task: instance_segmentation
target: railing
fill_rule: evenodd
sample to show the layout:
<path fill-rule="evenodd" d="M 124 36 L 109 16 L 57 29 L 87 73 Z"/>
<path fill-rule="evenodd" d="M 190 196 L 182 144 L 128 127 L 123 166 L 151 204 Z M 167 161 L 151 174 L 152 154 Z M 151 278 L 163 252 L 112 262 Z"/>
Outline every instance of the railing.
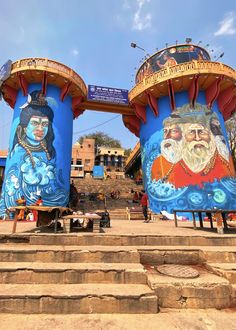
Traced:
<path fill-rule="evenodd" d="M 138 155 L 136 155 L 139 151 L 140 153 L 140 142 L 137 142 L 137 143 L 127 159 L 125 164 L 125 168 L 127 168 L 129 164 L 133 159 L 134 158 Z"/>
<path fill-rule="evenodd" d="M 236 80 L 236 71 L 230 67 L 224 64 L 218 62 L 200 61 L 192 60 L 194 61 L 179 64 L 174 66 L 163 68 L 163 69 L 152 74 L 146 77 L 133 88 L 129 93 L 129 98 L 131 101 L 137 96 L 150 87 L 154 85 L 170 79 L 178 77 L 181 73 L 182 76 L 185 75 L 187 76 L 191 74 L 204 73 L 208 73 L 223 74 L 227 76 Z"/>
<path fill-rule="evenodd" d="M 42 70 L 53 69 L 58 74 L 63 74 L 64 78 L 66 76 L 69 80 L 73 80 L 76 85 L 80 88 L 85 95 L 87 94 L 87 88 L 81 77 L 73 70 L 65 65 L 59 62 L 45 58 L 25 58 L 27 59 L 22 59 L 17 61 L 12 64 L 12 73 L 14 73 L 20 71 L 24 68 L 24 70 Z"/>

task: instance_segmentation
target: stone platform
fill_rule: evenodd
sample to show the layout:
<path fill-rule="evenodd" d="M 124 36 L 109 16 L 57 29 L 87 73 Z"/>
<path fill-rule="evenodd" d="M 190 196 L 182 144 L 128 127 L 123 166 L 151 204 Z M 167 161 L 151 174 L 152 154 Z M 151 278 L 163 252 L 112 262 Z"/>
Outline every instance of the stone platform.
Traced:
<path fill-rule="evenodd" d="M 103 228 L 103 233 L 94 233 L 86 231 L 78 231 L 66 234 L 61 231 L 56 234 L 52 230 L 43 228 L 36 228 L 34 223 L 19 223 L 17 227 L 18 233 L 11 234 L 11 222 L 0 222 L 0 301 L 0 309 L 1 317 L 10 313 L 51 315 L 120 313 L 125 314 L 148 314 L 152 315 L 163 309 L 205 309 L 209 308 L 226 309 L 236 307 L 236 237 L 233 229 L 222 235 L 217 234 L 216 229 L 212 230 L 208 228 L 194 230 L 191 222 L 183 222 L 175 229 L 173 221 L 156 221 L 145 224 L 141 221 L 113 220 L 110 228 Z M 188 265 L 199 270 L 200 276 L 195 279 L 179 279 L 163 275 L 153 270 L 153 265 L 170 264 Z"/>

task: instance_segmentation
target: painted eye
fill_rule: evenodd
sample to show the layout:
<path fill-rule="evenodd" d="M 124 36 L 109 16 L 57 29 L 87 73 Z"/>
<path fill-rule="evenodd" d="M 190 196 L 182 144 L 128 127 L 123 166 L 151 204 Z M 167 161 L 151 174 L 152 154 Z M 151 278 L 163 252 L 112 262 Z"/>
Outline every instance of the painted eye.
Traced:
<path fill-rule="evenodd" d="M 32 120 L 31 123 L 33 126 L 38 126 L 39 124 L 39 122 Z"/>
<path fill-rule="evenodd" d="M 48 122 L 42 122 L 42 126 L 44 127 L 48 127 Z"/>

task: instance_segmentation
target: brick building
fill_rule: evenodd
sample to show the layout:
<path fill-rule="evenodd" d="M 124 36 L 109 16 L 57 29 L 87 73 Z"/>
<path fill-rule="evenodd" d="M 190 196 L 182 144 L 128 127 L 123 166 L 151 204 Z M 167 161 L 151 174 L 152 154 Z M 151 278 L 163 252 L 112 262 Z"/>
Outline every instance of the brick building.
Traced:
<path fill-rule="evenodd" d="M 103 165 L 107 173 L 110 177 L 117 178 L 124 177 L 124 170 L 125 160 L 124 149 L 122 148 L 113 148 L 101 146 L 102 147 L 98 147 L 96 154 L 95 163 L 97 165 Z"/>
<path fill-rule="evenodd" d="M 74 143 L 72 147 L 71 171 L 71 177 L 73 178 L 80 177 L 82 178 L 86 176 L 91 176 L 93 171 L 93 167 L 95 163 L 95 140 L 93 139 L 85 138 L 84 137 L 82 145 L 78 142 Z"/>
<path fill-rule="evenodd" d="M 95 148 L 95 139 L 84 138 L 82 145 L 78 142 L 74 143 L 72 147 L 71 168 L 71 178 L 82 178 L 94 175 L 93 174 L 93 169 L 94 165 L 103 165 L 106 172 L 110 177 L 117 178 L 124 177 L 124 161 L 125 163 L 124 148 L 115 148 L 101 147 Z M 0 183 L 4 172 L 7 154 L 7 150 L 0 150 Z"/>

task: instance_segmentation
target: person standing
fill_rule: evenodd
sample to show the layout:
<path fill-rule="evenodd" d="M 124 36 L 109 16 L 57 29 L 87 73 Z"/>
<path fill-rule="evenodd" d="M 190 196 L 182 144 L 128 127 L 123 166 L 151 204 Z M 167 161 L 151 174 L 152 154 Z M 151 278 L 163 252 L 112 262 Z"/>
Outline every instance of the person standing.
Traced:
<path fill-rule="evenodd" d="M 147 223 L 151 220 L 148 219 L 148 196 L 145 192 L 145 190 L 140 191 L 142 192 L 142 195 L 140 203 L 141 204 L 143 213 L 145 220 L 144 222 Z"/>

